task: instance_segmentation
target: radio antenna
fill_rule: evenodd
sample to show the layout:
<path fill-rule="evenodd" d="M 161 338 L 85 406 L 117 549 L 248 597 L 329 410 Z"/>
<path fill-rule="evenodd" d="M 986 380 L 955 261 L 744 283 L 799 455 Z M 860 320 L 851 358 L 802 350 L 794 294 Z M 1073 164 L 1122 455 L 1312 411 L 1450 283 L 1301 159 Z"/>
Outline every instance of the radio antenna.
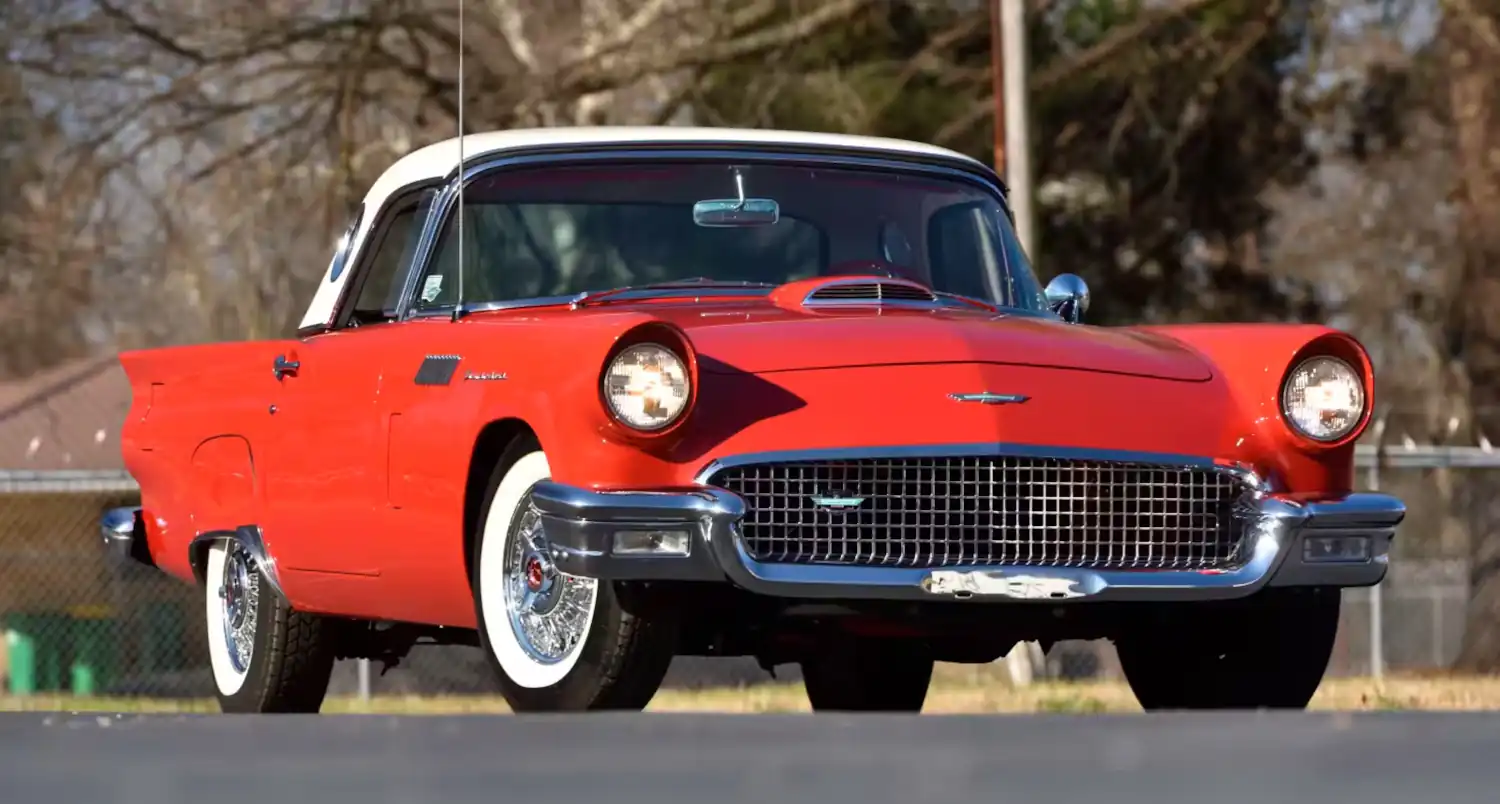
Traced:
<path fill-rule="evenodd" d="M 463 305 L 463 294 L 465 267 L 464 221 L 466 213 L 464 202 L 465 171 L 464 140 L 465 127 L 464 118 L 465 93 L 464 84 L 464 7 L 467 0 L 458 0 L 458 97 L 457 112 L 458 188 L 457 211 L 458 269 L 456 285 L 456 301 L 452 315 L 452 321 L 456 322 L 460 319 Z"/>

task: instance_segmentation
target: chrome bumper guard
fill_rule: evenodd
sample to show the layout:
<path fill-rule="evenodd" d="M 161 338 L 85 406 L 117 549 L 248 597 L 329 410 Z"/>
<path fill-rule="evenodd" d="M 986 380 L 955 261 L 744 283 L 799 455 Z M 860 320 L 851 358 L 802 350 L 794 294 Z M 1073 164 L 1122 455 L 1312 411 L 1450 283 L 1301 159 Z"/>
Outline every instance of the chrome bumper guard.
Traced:
<path fill-rule="evenodd" d="M 100 534 L 107 555 L 122 561 L 129 560 L 145 567 L 156 568 L 157 564 L 149 549 L 141 517 L 141 507 L 123 507 L 106 510 L 100 521 Z M 203 549 L 207 543 L 222 539 L 235 539 L 251 554 L 253 565 L 261 570 L 264 578 L 278 594 L 284 594 L 276 563 L 266 549 L 259 526 L 242 526 L 232 531 L 214 531 L 202 533 L 194 537 L 188 547 L 188 563 L 201 583 L 205 567 L 202 560 L 205 554 Z"/>
<path fill-rule="evenodd" d="M 1238 567 L 1220 570 L 1096 570 L 1088 568 L 990 565 L 919 568 L 767 563 L 753 560 L 742 547 L 736 527 L 746 511 L 743 500 L 729 491 L 708 486 L 680 492 L 596 491 L 545 481 L 533 488 L 532 505 L 540 516 L 558 569 L 571 574 L 617 580 L 729 581 L 749 591 L 772 596 L 808 598 L 1024 601 L 1161 601 L 1230 599 L 1248 596 L 1267 586 L 1362 587 L 1379 583 L 1387 573 L 1389 545 L 1406 513 L 1402 501 L 1384 494 L 1358 493 L 1334 500 L 1305 501 L 1265 494 L 1241 503 L 1235 514 L 1243 518 L 1249 555 Z"/>
<path fill-rule="evenodd" d="M 100 521 L 100 535 L 108 554 L 119 558 L 128 559 L 148 567 L 156 567 L 155 562 L 148 549 L 140 521 L 141 507 L 122 507 L 106 510 Z"/>

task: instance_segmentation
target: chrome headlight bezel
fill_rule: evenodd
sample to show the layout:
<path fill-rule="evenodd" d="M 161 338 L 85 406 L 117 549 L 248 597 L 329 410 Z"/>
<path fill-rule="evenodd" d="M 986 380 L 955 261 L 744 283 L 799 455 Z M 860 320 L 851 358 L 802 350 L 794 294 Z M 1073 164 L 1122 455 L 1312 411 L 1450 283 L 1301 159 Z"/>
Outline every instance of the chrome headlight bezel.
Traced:
<path fill-rule="evenodd" d="M 1357 367 L 1337 356 L 1325 354 L 1311 356 L 1299 361 L 1287 373 L 1282 383 L 1278 400 L 1279 411 L 1286 426 L 1298 436 L 1319 444 L 1332 444 L 1342 441 L 1358 430 L 1368 413 L 1369 396 L 1364 377 Z M 1330 366 L 1334 372 L 1344 375 L 1352 386 L 1355 404 L 1350 408 L 1347 424 L 1332 432 L 1324 433 L 1312 432 L 1298 421 L 1306 418 L 1295 415 L 1291 403 L 1291 394 L 1299 377 L 1313 370 Z"/>
<path fill-rule="evenodd" d="M 679 351 L 660 343 L 647 341 L 629 345 L 614 355 L 605 366 L 600 379 L 600 393 L 606 410 L 613 421 L 631 431 L 644 434 L 657 433 L 668 429 L 680 421 L 689 409 L 693 400 L 693 383 L 689 363 Z M 669 385 L 674 382 L 681 386 L 661 399 L 670 410 L 663 416 L 654 421 L 645 420 L 634 411 L 622 407 L 620 389 L 617 384 L 623 374 L 630 370 L 629 364 L 636 360 L 638 366 L 643 357 L 661 367 L 662 371 L 672 376 Z"/>

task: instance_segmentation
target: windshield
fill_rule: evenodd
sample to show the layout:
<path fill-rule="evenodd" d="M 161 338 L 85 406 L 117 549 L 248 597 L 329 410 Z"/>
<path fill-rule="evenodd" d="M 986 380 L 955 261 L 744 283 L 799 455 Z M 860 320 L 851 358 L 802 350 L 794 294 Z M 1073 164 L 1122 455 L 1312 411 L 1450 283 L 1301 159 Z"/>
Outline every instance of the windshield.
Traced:
<path fill-rule="evenodd" d="M 691 279 L 776 285 L 817 276 L 880 274 L 914 280 L 938 291 L 971 297 L 1004 307 L 1045 310 L 1043 294 L 998 197 L 978 184 L 916 172 L 753 164 L 708 163 L 548 167 L 498 173 L 476 179 L 465 190 L 463 302 L 472 303 L 513 301 Z M 418 285 L 417 309 L 453 305 L 457 299 L 458 242 L 454 215 L 446 224 L 435 259 Z"/>

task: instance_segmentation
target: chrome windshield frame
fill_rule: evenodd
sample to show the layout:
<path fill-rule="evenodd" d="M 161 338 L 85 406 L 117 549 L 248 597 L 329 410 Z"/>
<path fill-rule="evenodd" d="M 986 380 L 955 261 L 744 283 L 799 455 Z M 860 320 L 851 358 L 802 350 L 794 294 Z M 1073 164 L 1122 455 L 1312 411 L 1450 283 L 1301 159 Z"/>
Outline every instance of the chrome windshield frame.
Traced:
<path fill-rule="evenodd" d="M 437 240 L 457 206 L 460 182 L 467 186 L 478 178 L 503 170 L 544 166 L 604 165 L 625 162 L 683 162 L 758 163 L 862 169 L 933 176 L 967 182 L 990 194 L 1007 216 L 1011 215 L 1005 184 L 996 175 L 966 161 L 908 157 L 897 153 L 883 154 L 864 149 L 813 149 L 755 144 L 734 145 L 714 144 L 662 147 L 626 144 L 594 147 L 583 150 L 544 149 L 508 151 L 477 157 L 464 166 L 461 178 L 455 170 L 432 201 L 413 258 L 398 276 L 402 285 L 396 321 L 433 317 L 455 318 L 469 312 L 569 305 L 584 297 L 584 293 L 568 295 L 439 305 L 418 309 L 415 305 L 421 279 L 437 258 Z M 1021 307 L 995 305 L 999 311 L 1037 312 Z"/>

